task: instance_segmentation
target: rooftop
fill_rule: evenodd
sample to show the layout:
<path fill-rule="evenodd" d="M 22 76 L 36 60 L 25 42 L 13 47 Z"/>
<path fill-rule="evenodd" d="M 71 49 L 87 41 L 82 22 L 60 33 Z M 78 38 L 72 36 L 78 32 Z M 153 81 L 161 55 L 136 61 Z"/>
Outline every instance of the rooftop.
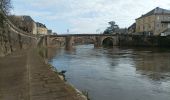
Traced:
<path fill-rule="evenodd" d="M 145 14 L 138 18 L 136 19 L 138 19 L 152 15 L 163 14 L 170 14 L 170 10 L 167 10 L 162 8 L 156 7 L 156 8 Z"/>
<path fill-rule="evenodd" d="M 37 22 L 36 23 L 37 27 L 46 28 L 45 24 L 44 24 Z"/>
<path fill-rule="evenodd" d="M 130 28 L 135 28 L 136 27 L 136 23 L 133 23 L 132 25 L 128 27 L 128 31 Z"/>
<path fill-rule="evenodd" d="M 26 21 L 31 21 L 29 22 L 35 21 L 29 16 L 25 15 L 21 17 Z"/>

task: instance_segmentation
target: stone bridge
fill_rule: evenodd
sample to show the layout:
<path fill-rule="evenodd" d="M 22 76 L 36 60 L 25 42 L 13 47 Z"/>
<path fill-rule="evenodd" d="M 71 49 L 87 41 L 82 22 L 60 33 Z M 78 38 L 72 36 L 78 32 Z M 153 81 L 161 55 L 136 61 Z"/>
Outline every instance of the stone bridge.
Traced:
<path fill-rule="evenodd" d="M 45 42 L 44 42 L 47 47 L 65 47 L 67 49 L 73 48 L 74 45 L 81 44 L 94 44 L 94 47 L 110 46 L 114 46 L 118 45 L 118 35 L 114 34 L 66 34 L 62 35 L 51 35 L 45 36 Z"/>

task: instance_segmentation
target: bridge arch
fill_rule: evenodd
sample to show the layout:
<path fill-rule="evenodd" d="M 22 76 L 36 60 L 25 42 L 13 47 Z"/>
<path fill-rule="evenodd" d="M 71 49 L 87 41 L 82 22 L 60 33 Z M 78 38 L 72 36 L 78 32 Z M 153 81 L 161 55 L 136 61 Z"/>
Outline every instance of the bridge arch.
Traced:
<path fill-rule="evenodd" d="M 90 37 L 86 36 L 88 37 L 75 37 L 74 40 L 74 44 L 95 44 L 96 40 L 95 41 L 95 37 Z"/>
<path fill-rule="evenodd" d="M 111 37 L 105 37 L 102 41 L 102 46 L 105 47 L 113 47 L 114 45 L 114 39 Z"/>
<path fill-rule="evenodd" d="M 56 38 L 52 39 L 52 40 L 51 44 L 56 47 L 63 47 L 65 44 L 65 39 L 59 38 Z"/>

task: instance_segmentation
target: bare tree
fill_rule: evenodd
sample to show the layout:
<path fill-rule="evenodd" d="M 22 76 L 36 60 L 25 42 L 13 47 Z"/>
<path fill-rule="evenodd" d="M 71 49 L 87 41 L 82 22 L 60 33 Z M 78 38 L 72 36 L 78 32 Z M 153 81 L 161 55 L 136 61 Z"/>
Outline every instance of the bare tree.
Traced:
<path fill-rule="evenodd" d="M 3 13 L 5 13 L 7 16 L 9 14 L 11 7 L 12 9 L 11 0 L 0 0 L 0 27 L 2 27 L 4 22 L 5 17 L 4 17 Z"/>
<path fill-rule="evenodd" d="M 5 14 L 9 14 L 11 7 L 12 9 L 11 0 L 0 0 L 0 8 Z"/>

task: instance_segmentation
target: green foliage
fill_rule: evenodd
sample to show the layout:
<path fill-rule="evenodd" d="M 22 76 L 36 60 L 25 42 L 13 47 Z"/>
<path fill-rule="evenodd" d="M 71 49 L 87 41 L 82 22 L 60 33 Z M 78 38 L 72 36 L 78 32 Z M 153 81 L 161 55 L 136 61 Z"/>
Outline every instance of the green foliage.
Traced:
<path fill-rule="evenodd" d="M 118 25 L 115 25 L 117 24 L 113 21 L 108 22 L 109 26 L 110 25 L 104 32 L 104 34 L 111 34 L 115 32 L 119 29 Z"/>

